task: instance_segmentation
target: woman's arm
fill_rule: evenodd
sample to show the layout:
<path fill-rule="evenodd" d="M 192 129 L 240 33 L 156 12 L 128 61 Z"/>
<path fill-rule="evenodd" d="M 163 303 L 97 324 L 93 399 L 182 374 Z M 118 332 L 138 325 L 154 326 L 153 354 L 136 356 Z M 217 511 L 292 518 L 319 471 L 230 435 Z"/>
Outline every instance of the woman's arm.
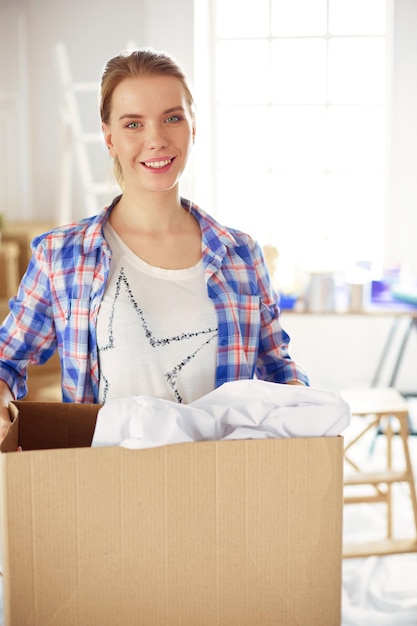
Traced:
<path fill-rule="evenodd" d="M 261 324 L 257 370 L 257 374 L 259 378 L 273 382 L 297 385 L 309 385 L 309 380 L 306 373 L 291 357 L 288 350 L 288 345 L 290 341 L 290 337 L 280 325 L 280 314 L 277 295 L 272 287 L 268 270 L 260 246 L 256 242 L 252 252 L 256 271 L 259 291 L 261 299 Z"/>
<path fill-rule="evenodd" d="M 43 363 L 52 355 L 56 348 L 56 335 L 52 311 L 49 267 L 44 250 L 42 235 L 36 245 L 32 243 L 32 255 L 25 273 L 21 280 L 18 290 L 17 295 L 9 300 L 9 313 L 0 325 L 0 379 L 8 388 L 14 399 L 23 398 L 27 393 L 27 369 L 29 365 Z M 0 390 L 0 407 L 5 406 L 1 401 L 4 392 L 9 397 L 3 386 Z"/>

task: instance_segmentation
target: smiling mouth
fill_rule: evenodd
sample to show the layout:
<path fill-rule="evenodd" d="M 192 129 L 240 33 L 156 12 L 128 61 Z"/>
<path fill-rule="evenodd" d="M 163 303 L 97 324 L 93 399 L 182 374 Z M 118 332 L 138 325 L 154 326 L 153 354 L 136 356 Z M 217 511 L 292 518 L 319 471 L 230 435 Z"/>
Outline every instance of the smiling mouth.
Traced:
<path fill-rule="evenodd" d="M 171 158 L 169 159 L 165 159 L 157 161 L 147 162 L 143 162 L 143 163 L 147 168 L 152 169 L 161 169 L 165 167 L 171 163 L 171 162 L 175 159 Z"/>

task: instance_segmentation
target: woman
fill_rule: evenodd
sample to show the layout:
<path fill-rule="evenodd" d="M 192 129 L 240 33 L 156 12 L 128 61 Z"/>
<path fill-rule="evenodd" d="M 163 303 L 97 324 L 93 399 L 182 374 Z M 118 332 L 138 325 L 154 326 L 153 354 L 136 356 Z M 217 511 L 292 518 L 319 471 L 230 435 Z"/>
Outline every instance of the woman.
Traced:
<path fill-rule="evenodd" d="M 62 389 L 64 402 L 104 402 L 110 398 L 144 394 L 188 403 L 227 381 L 256 377 L 277 383 L 308 384 L 307 376 L 290 358 L 287 348 L 289 338 L 279 325 L 276 301 L 259 245 L 244 233 L 223 227 L 196 206 L 179 196 L 179 182 L 191 151 L 196 131 L 193 99 L 184 74 L 170 57 L 144 49 L 110 59 L 104 71 L 101 88 L 101 117 L 105 143 L 115 163 L 115 173 L 123 192 L 101 214 L 41 235 L 32 242 L 33 255 L 17 295 L 10 303 L 11 312 L 0 329 L 0 391 L 3 432 L 8 426 L 7 402 L 25 396 L 27 365 L 44 362 L 58 349 L 62 370 Z"/>

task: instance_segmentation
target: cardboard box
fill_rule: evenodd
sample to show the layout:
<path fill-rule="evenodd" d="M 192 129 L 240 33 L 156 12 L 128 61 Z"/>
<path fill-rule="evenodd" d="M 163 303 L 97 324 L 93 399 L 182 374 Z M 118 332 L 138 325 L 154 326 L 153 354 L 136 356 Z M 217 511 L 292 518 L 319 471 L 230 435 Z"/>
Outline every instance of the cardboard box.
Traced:
<path fill-rule="evenodd" d="M 119 447 L 89 448 L 99 406 L 50 403 L 14 402 L 10 407 L 14 422 L 0 454 L 2 551 L 6 626 L 271 626 L 339 626 L 341 618 L 342 482 L 343 441 L 342 437 L 230 441 L 179 444 L 138 451 Z M 14 452 L 18 443 L 23 446 L 23 453 Z"/>

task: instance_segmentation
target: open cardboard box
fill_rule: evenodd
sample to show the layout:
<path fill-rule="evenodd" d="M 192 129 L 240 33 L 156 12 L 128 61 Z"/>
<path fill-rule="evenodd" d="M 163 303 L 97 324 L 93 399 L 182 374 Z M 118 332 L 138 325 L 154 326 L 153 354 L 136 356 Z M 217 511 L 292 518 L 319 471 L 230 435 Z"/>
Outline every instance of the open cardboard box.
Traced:
<path fill-rule="evenodd" d="M 13 423 L 0 455 L 1 535 L 6 626 L 250 626 L 339 626 L 341 617 L 342 508 L 343 488 L 342 474 L 343 444 L 342 437 L 225 441 L 178 444 L 143 450 L 131 450 L 120 447 L 90 448 L 99 405 L 17 402 L 10 404 Z M 23 452 L 15 452 L 17 445 L 23 446 Z"/>

